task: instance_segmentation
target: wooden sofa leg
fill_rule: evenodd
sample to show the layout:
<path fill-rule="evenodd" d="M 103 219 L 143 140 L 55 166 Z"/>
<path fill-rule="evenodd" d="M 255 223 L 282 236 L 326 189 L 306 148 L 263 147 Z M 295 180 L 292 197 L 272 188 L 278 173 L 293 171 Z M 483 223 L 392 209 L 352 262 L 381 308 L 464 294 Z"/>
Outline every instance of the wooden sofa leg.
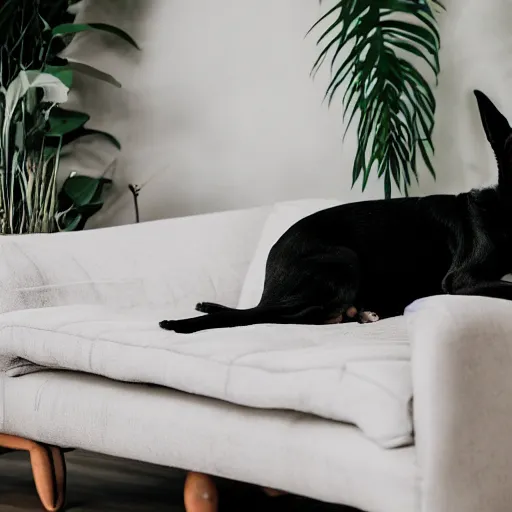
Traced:
<path fill-rule="evenodd" d="M 190 472 L 187 476 L 184 491 L 184 500 L 186 512 L 218 512 L 218 495 L 215 483 L 210 476 L 200 473 Z"/>
<path fill-rule="evenodd" d="M 21 450 L 29 452 L 30 458 L 36 489 L 42 504 L 46 511 L 51 512 L 57 512 L 62 509 L 65 500 L 66 480 L 66 470 L 63 452 L 60 448 L 46 445 L 18 437 L 4 434 L 0 434 L 0 446 L 12 450 Z"/>

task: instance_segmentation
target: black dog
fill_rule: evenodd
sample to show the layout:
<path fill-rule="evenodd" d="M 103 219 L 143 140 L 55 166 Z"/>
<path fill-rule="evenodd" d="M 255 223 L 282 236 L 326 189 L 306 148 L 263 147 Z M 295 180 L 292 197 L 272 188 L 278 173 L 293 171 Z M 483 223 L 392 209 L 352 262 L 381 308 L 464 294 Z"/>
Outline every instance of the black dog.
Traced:
<path fill-rule="evenodd" d="M 242 310 L 209 303 L 199 303 L 195 309 L 208 314 L 188 319 L 159 322 L 162 328 L 181 333 L 188 333 L 208 329 L 266 323 L 324 324 L 335 322 L 361 308 L 374 311 L 382 318 L 401 315 L 405 307 L 416 299 L 439 294 L 478 295 L 512 300 L 512 284 L 500 279 L 512 270 L 512 130 L 505 118 L 482 92 L 475 91 L 483 126 L 497 159 L 499 175 L 498 186 L 456 195 L 434 195 L 421 198 L 402 198 L 361 202 L 334 207 L 312 214 L 293 225 L 272 247 L 267 262 L 264 290 L 259 304 L 254 308 Z"/>

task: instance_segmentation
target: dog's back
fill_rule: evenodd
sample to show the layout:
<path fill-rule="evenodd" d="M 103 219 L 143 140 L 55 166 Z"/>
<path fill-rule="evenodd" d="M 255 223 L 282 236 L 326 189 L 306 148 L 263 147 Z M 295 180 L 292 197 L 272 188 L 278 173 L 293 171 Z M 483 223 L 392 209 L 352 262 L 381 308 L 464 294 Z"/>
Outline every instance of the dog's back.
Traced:
<path fill-rule="evenodd" d="M 351 249 L 358 257 L 360 281 L 357 302 L 366 309 L 378 312 L 379 316 L 384 317 L 401 314 L 406 306 L 417 297 L 443 293 L 442 282 L 451 265 L 453 247 L 461 233 L 471 231 L 471 224 L 468 215 L 466 194 L 458 196 L 449 195 L 429 196 L 422 198 L 402 198 L 385 201 L 368 201 L 337 206 L 316 213 L 300 221 L 289 229 L 274 246 L 270 253 L 267 266 L 266 282 L 261 304 L 268 305 L 276 302 L 275 286 L 279 288 L 284 297 L 288 292 L 283 288 L 285 276 L 289 275 L 290 286 L 302 288 L 308 286 L 303 280 L 304 274 L 290 276 L 290 259 L 314 261 L 327 266 L 326 259 L 340 247 Z M 334 267 L 331 276 L 334 287 L 339 278 Z M 323 303 L 322 297 L 316 297 L 315 303 Z"/>

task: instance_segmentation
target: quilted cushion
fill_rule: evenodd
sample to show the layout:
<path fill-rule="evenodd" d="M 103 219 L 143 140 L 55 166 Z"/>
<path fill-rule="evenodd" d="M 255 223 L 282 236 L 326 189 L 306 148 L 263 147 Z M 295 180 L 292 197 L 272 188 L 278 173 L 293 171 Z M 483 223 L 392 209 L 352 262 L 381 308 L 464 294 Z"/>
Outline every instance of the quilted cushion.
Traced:
<path fill-rule="evenodd" d="M 159 329 L 157 319 L 189 315 L 188 309 L 161 312 L 138 309 L 109 309 L 103 306 L 63 306 L 11 312 L 3 314 L 0 321 L 0 371 L 5 370 L 12 377 L 48 368 L 67 369 L 96 374 L 123 381 L 150 383 L 257 408 L 294 410 L 356 425 L 370 438 L 383 447 L 395 447 L 410 444 L 412 440 L 410 353 L 405 324 L 402 316 L 368 325 L 342 324 L 321 326 L 263 325 L 205 331 L 187 336 Z"/>

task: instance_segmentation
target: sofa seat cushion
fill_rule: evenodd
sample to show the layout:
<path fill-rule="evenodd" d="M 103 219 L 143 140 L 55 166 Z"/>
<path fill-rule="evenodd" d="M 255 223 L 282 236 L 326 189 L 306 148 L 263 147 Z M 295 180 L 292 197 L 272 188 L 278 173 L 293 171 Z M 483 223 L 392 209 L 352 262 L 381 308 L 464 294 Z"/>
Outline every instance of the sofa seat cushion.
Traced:
<path fill-rule="evenodd" d="M 98 305 L 85 306 L 81 305 L 22 310 L 3 314 L 0 323 L 0 369 L 15 377 L 45 369 L 64 369 L 96 374 L 122 381 L 150 383 L 257 408 L 293 410 L 356 425 L 370 438 L 382 446 L 390 448 L 412 444 L 410 352 L 405 323 L 402 316 L 367 325 L 345 324 L 318 326 L 278 325 L 262 325 L 205 331 L 189 335 L 160 330 L 158 319 L 189 316 L 190 311 L 145 311 L 141 309 L 111 309 Z"/>

